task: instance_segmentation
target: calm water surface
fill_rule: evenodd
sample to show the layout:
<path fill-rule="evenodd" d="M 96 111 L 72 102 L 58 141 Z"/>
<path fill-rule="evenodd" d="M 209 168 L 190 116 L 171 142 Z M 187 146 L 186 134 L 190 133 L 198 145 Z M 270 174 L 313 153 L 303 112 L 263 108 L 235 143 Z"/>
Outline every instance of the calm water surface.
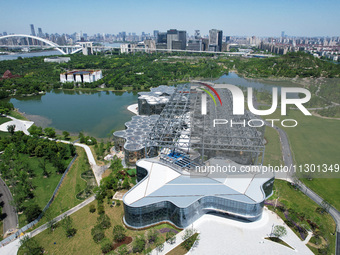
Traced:
<path fill-rule="evenodd" d="M 11 98 L 10 101 L 20 111 L 28 115 L 28 118 L 33 120 L 39 125 L 45 127 L 50 126 L 60 130 L 66 130 L 72 133 L 77 133 L 81 131 L 98 138 L 104 138 L 114 130 L 124 129 L 124 123 L 130 120 L 133 114 L 126 109 L 131 104 L 137 103 L 137 97 L 136 93 L 128 92 L 123 93 L 111 92 L 87 92 L 60 90 L 54 90 L 43 95 L 20 98 Z"/>
<path fill-rule="evenodd" d="M 98 138 L 105 138 L 113 130 L 124 129 L 124 123 L 130 120 L 133 114 L 126 109 L 129 105 L 137 103 L 138 93 L 127 92 L 123 93 L 111 92 L 88 92 L 61 90 L 52 90 L 44 95 L 20 98 L 11 98 L 10 100 L 16 108 L 28 115 L 28 118 L 36 122 L 36 124 L 43 127 L 50 126 L 60 130 L 66 130 L 73 133 L 77 133 L 81 131 Z M 258 89 L 262 89 L 271 91 L 272 87 L 283 84 L 275 84 L 275 82 L 265 83 L 261 83 L 260 81 L 244 79 L 233 73 L 228 75 L 224 75 L 213 82 L 218 83 L 225 83 L 247 87 L 252 87 Z"/>

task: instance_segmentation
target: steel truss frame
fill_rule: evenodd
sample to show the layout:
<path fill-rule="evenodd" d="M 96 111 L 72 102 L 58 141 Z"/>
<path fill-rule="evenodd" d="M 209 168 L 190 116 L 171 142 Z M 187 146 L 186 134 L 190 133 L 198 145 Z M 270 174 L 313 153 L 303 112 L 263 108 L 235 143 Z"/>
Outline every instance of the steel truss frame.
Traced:
<path fill-rule="evenodd" d="M 244 115 L 233 115 L 232 110 L 232 95 L 230 91 L 226 89 L 216 89 L 222 100 L 222 105 L 214 103 L 213 98 L 207 97 L 207 114 L 202 116 L 201 112 L 202 96 L 204 92 L 198 89 L 199 85 L 193 84 L 186 84 L 178 86 L 160 115 L 160 117 L 153 128 L 146 141 L 148 150 L 157 147 L 160 153 L 166 147 L 168 151 L 180 151 L 189 155 L 194 159 L 196 154 L 199 158 L 199 162 L 202 163 L 211 157 L 229 158 L 238 163 L 245 164 L 258 164 L 258 158 L 262 154 L 261 164 L 263 163 L 264 151 L 265 147 L 263 141 L 265 125 L 257 128 L 246 125 L 236 124 L 231 127 L 230 124 L 213 126 L 214 119 L 218 119 L 231 120 L 235 123 L 248 123 L 248 121 L 256 118 L 246 111 Z"/>

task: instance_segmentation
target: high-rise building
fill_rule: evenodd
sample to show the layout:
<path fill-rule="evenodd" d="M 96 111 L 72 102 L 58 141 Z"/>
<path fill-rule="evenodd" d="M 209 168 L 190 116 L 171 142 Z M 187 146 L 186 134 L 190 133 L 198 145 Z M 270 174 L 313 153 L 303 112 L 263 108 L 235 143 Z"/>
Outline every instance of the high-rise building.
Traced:
<path fill-rule="evenodd" d="M 186 46 L 186 31 L 179 31 L 176 29 L 171 29 L 167 31 L 167 49 L 172 49 L 185 50 Z"/>
<path fill-rule="evenodd" d="M 201 39 L 200 30 L 195 30 L 195 36 L 194 34 L 195 39 Z"/>
<path fill-rule="evenodd" d="M 41 28 L 38 28 L 38 36 L 40 37 L 44 37 L 44 35 Z"/>
<path fill-rule="evenodd" d="M 212 29 L 210 30 L 209 31 L 209 51 L 216 51 L 220 52 L 222 48 L 222 34 L 223 34 L 222 30 Z"/>
<path fill-rule="evenodd" d="M 167 43 L 167 33 L 165 32 L 159 32 L 157 38 L 157 43 Z"/>
<path fill-rule="evenodd" d="M 3 32 L 3 36 L 6 36 L 7 34 L 7 32 Z"/>
<path fill-rule="evenodd" d="M 285 31 L 282 31 L 281 33 L 281 37 L 284 38 L 285 36 Z"/>
<path fill-rule="evenodd" d="M 124 30 L 122 33 L 122 39 L 125 43 L 126 39 L 126 32 Z"/>
<path fill-rule="evenodd" d="M 30 24 L 31 31 L 31 35 L 34 36 L 36 36 L 35 29 L 34 30 L 34 25 L 32 24 Z"/>
<path fill-rule="evenodd" d="M 187 36 L 186 31 L 178 31 L 179 35 L 179 40 L 181 43 L 181 50 L 185 50 L 186 48 L 186 40 Z"/>
<path fill-rule="evenodd" d="M 159 35 L 159 30 L 154 30 L 153 32 L 153 36 L 156 41 L 157 41 L 158 33 Z"/>

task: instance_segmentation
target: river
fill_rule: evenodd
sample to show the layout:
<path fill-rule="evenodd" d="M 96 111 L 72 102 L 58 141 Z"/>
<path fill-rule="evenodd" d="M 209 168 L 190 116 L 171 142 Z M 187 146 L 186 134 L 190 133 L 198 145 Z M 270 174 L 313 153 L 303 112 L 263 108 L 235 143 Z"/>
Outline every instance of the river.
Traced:
<path fill-rule="evenodd" d="M 18 57 L 27 58 L 41 56 L 47 56 L 58 55 L 62 55 L 62 53 L 56 50 L 52 50 L 54 51 L 43 51 L 37 52 L 21 53 L 6 55 L 0 55 L 0 61 L 7 60 L 14 60 L 18 58 Z"/>

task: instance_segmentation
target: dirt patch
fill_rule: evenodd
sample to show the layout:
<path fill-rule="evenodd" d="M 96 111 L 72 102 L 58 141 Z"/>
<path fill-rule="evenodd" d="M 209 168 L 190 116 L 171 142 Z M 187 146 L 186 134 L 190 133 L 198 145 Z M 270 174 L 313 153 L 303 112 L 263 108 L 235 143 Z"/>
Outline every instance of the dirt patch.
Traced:
<path fill-rule="evenodd" d="M 327 245 L 327 243 L 322 236 L 321 238 L 320 236 L 321 242 L 319 245 L 317 245 L 311 242 L 308 242 L 308 245 L 317 249 L 322 248 L 326 245 Z"/>
<path fill-rule="evenodd" d="M 132 237 L 125 237 L 125 238 L 122 242 L 116 243 L 114 245 L 114 250 L 121 246 L 122 245 L 126 244 L 127 245 L 131 243 L 132 241 Z"/>

